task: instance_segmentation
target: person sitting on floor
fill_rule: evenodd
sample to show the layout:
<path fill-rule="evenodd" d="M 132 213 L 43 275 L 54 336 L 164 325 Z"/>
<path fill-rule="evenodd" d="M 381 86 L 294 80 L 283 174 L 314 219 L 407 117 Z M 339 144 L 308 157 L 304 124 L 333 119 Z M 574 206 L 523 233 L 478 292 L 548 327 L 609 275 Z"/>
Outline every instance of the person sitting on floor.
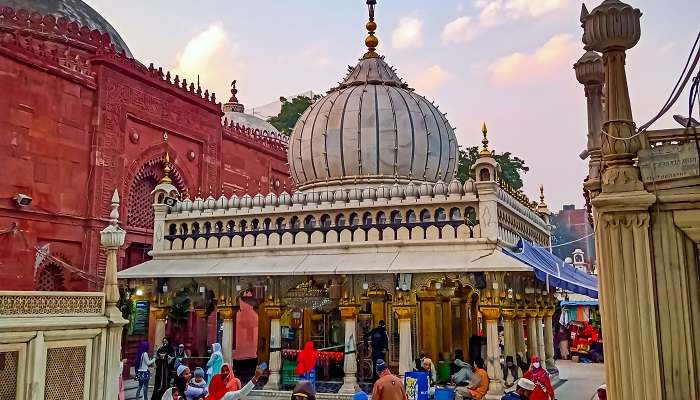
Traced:
<path fill-rule="evenodd" d="M 474 374 L 468 387 L 457 387 L 455 391 L 455 399 L 458 400 L 467 399 L 482 400 L 488 391 L 489 383 L 489 378 L 487 373 L 484 368 L 485 367 L 484 360 L 480 358 L 476 358 L 473 363 Z"/>
<path fill-rule="evenodd" d="M 451 381 L 458 386 L 467 386 L 472 376 L 472 366 L 465 361 L 462 350 L 455 350 L 455 359 L 453 363 L 458 369 L 451 377 Z"/>

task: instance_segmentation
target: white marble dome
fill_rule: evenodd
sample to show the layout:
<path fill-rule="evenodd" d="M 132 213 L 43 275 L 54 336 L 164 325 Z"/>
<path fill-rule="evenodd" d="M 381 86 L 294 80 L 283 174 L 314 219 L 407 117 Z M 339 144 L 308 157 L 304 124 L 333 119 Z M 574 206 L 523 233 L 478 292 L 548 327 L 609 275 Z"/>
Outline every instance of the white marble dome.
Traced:
<path fill-rule="evenodd" d="M 458 145 L 454 131 L 445 117 L 432 103 L 416 93 L 404 83 L 382 57 L 364 57 L 349 73 L 339 86 L 331 90 L 307 109 L 297 121 L 290 138 L 288 157 L 291 175 L 300 190 L 327 185 L 340 185 L 350 183 L 377 186 L 384 184 L 390 185 L 398 180 L 405 184 L 411 180 L 418 182 L 451 181 L 456 171 Z"/>

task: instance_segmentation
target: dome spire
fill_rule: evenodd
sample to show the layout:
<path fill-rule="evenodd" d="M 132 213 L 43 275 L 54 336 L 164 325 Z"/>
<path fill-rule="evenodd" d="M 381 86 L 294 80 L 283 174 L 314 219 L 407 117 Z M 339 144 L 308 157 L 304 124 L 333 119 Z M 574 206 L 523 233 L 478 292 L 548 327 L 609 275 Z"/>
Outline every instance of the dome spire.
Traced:
<path fill-rule="evenodd" d="M 487 137 L 487 133 L 488 131 L 485 122 L 483 122 L 481 127 L 481 131 L 483 135 L 483 139 L 482 142 L 483 146 L 479 153 L 479 157 L 489 157 L 492 155 L 490 150 L 488 148 L 488 144 L 489 142 Z"/>
<path fill-rule="evenodd" d="M 172 178 L 171 180 L 170 174 L 172 170 L 171 165 L 169 153 L 166 151 L 164 158 L 164 164 L 163 171 L 164 175 L 161 179 L 159 183 L 160 184 L 168 183 L 167 184 L 173 183 L 172 182 Z"/>
<path fill-rule="evenodd" d="M 368 30 L 368 35 L 365 40 L 365 44 L 369 50 L 364 54 L 363 59 L 375 58 L 379 58 L 379 54 L 375 50 L 378 45 L 379 41 L 374 34 L 378 25 L 374 21 L 374 8 L 377 2 L 376 0 L 367 0 L 366 3 L 368 7 L 369 16 L 369 20 L 366 25 L 366 29 Z"/>

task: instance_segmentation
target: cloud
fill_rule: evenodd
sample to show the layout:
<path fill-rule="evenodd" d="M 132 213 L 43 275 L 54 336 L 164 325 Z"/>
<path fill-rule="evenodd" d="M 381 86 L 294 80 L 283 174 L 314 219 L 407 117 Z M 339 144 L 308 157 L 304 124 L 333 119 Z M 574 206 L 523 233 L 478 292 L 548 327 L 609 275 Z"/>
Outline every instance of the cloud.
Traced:
<path fill-rule="evenodd" d="M 485 31 L 489 29 L 515 21 L 525 19 L 533 19 L 561 9 L 570 4 L 574 0 L 475 0 L 473 4 L 479 11 L 477 16 L 461 16 L 446 24 L 442 33 L 443 44 L 458 43 L 467 43 Z"/>
<path fill-rule="evenodd" d="M 571 34 L 560 34 L 553 37 L 532 53 L 526 53 L 516 52 L 498 59 L 490 65 L 491 82 L 499 86 L 511 86 L 537 83 L 549 78 L 557 71 L 571 71 L 568 67 L 580 52 L 580 46 Z"/>
<path fill-rule="evenodd" d="M 410 74 L 409 79 L 411 86 L 415 87 L 416 91 L 422 94 L 431 95 L 446 84 L 451 78 L 450 73 L 442 67 L 438 65 L 433 65 L 414 74 Z"/>
<path fill-rule="evenodd" d="M 423 22 L 420 18 L 414 17 L 401 17 L 399 20 L 399 24 L 396 29 L 392 33 L 392 46 L 397 49 L 405 49 L 419 47 L 423 44 L 422 32 Z"/>
<path fill-rule="evenodd" d="M 212 92 L 219 92 L 219 100 L 226 100 L 223 94 L 228 93 L 228 87 L 231 80 L 240 78 L 244 67 L 237 57 L 239 46 L 230 39 L 221 21 L 211 23 L 204 31 L 193 36 L 176 56 L 175 65 L 172 69 L 173 73 L 179 74 L 181 78 L 186 78 L 191 82 L 196 82 L 198 75 L 203 89 L 208 89 Z"/>
<path fill-rule="evenodd" d="M 471 41 L 478 33 L 478 29 L 476 25 L 469 16 L 462 16 L 446 24 L 442 31 L 441 36 L 443 44 L 458 43 L 465 43 Z"/>

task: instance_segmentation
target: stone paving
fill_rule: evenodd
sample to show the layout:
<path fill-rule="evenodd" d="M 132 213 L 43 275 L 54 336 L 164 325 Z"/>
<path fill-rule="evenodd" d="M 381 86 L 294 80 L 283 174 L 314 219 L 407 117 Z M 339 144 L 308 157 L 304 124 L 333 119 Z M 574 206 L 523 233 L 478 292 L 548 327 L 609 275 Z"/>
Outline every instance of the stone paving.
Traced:
<path fill-rule="evenodd" d="M 557 367 L 560 372 L 559 377 L 565 381 L 555 390 L 558 400 L 591 400 L 591 398 L 597 399 L 597 397 L 593 397 L 596 393 L 596 389 L 605 382 L 605 369 L 603 364 L 592 364 L 574 363 L 570 361 L 557 361 Z"/>

